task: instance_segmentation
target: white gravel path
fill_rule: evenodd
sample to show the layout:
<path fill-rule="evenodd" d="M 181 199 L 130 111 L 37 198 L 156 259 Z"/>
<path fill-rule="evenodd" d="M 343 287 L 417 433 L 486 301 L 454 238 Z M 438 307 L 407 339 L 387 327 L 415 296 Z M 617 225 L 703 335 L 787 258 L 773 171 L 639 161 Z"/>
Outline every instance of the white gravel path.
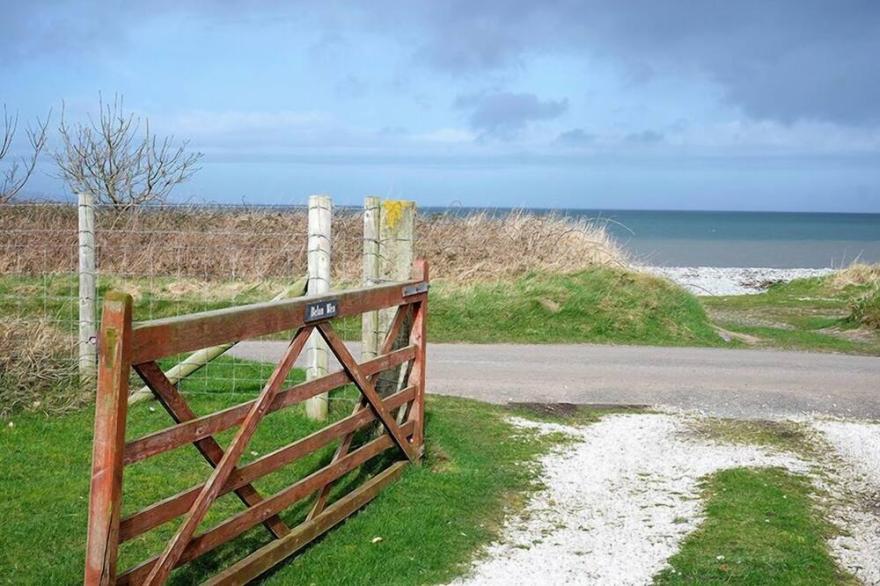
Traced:
<path fill-rule="evenodd" d="M 865 584 L 880 584 L 880 424 L 837 421 L 818 421 L 813 424 L 836 451 L 837 461 L 832 461 L 834 479 L 838 490 L 843 489 L 842 502 L 833 508 L 834 523 L 845 530 L 846 534 L 833 538 L 830 543 L 833 552 L 841 563 L 845 567 Z"/>
<path fill-rule="evenodd" d="M 700 440 L 682 432 L 687 428 L 685 417 L 659 414 L 606 415 L 600 422 L 581 428 L 517 420 L 519 424 L 545 431 L 563 431 L 577 438 L 578 443 L 559 448 L 542 458 L 544 489 L 528 505 L 524 515 L 511 520 L 504 528 L 502 542 L 489 545 L 485 557 L 475 564 L 470 575 L 454 584 L 504 585 L 517 584 L 648 584 L 676 550 L 684 536 L 697 527 L 700 519 L 699 479 L 720 469 L 742 466 L 782 466 L 796 472 L 806 472 L 809 466 L 797 458 L 749 446 L 726 446 Z"/>
<path fill-rule="evenodd" d="M 767 283 L 778 281 L 790 281 L 797 278 L 822 276 L 832 273 L 834 269 L 812 269 L 802 268 L 786 269 L 751 267 L 673 267 L 643 266 L 640 270 L 663 276 L 677 283 L 697 295 L 735 295 L 761 293 L 765 289 Z"/>

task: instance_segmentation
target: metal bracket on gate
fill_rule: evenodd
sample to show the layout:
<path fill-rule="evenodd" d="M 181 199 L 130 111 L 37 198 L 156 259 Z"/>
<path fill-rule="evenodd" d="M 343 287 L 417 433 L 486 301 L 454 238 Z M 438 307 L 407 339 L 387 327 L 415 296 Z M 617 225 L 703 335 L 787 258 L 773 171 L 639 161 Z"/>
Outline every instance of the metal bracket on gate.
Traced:
<path fill-rule="evenodd" d="M 406 297 L 415 295 L 427 292 L 429 288 L 428 282 L 422 282 L 417 284 L 405 286 L 403 289 L 403 296 Z"/>

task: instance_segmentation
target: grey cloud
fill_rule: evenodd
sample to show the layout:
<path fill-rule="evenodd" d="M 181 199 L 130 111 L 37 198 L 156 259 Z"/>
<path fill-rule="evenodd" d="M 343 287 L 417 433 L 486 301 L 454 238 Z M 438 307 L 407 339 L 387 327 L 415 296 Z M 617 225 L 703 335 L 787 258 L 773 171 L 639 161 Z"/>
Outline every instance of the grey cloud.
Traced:
<path fill-rule="evenodd" d="M 417 53 L 430 65 L 452 73 L 472 74 L 476 71 L 508 67 L 521 61 L 526 55 L 559 52 L 577 56 L 602 56 L 617 61 L 628 81 L 641 81 L 667 73 L 698 75 L 720 85 L 725 99 L 753 117 L 791 123 L 803 119 L 849 124 L 880 123 L 880 68 L 875 65 L 880 51 L 880 3 L 873 0 L 801 0 L 714 2 L 699 0 L 619 2 L 548 0 L 538 3 L 525 0 L 488 0 L 480 3 L 460 0 L 431 4 L 426 16 L 427 39 Z"/>
<path fill-rule="evenodd" d="M 588 133 L 581 128 L 575 128 L 570 130 L 560 133 L 555 140 L 556 143 L 565 146 L 584 146 L 594 143 L 596 137 L 592 134 Z"/>
<path fill-rule="evenodd" d="M 556 118 L 566 111 L 569 103 L 565 99 L 557 101 L 550 100 L 542 101 L 535 94 L 525 93 L 497 92 L 498 93 L 478 94 L 459 96 L 455 102 L 455 108 L 470 111 L 469 120 L 471 127 L 487 136 L 504 139 L 510 139 L 532 121 Z"/>
<path fill-rule="evenodd" d="M 625 136 L 625 140 L 627 143 L 641 145 L 648 145 L 660 143 L 664 140 L 664 135 L 655 131 L 649 130 L 645 130 L 643 131 L 629 134 Z"/>

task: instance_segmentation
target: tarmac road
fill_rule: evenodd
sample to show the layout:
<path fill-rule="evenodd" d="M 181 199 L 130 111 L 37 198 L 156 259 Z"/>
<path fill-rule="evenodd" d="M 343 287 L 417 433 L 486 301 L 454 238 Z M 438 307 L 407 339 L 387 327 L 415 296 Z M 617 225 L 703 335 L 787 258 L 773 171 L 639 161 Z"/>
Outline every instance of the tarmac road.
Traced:
<path fill-rule="evenodd" d="M 764 350 L 595 345 L 510 345 L 428 344 L 427 392 L 465 397 L 496 403 L 519 402 L 566 402 L 584 404 L 634 404 L 693 410 L 724 417 L 778 418 L 818 414 L 880 420 L 880 358 L 874 357 Z M 261 361 L 278 361 L 287 343 L 281 342 L 242 342 L 231 351 L 234 356 Z M 359 355 L 358 344 L 350 344 L 355 357 Z"/>

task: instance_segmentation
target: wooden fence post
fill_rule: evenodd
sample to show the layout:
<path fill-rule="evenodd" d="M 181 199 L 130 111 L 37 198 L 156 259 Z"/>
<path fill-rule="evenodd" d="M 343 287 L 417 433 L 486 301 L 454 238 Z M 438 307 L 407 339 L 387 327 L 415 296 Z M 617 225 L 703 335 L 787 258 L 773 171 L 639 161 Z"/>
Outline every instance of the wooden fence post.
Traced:
<path fill-rule="evenodd" d="M 379 281 L 385 283 L 410 279 L 414 258 L 414 230 L 416 206 L 414 201 L 398 200 L 384 200 L 381 206 L 380 228 Z M 406 374 L 406 369 L 398 367 L 382 373 L 378 376 L 376 386 L 380 396 L 386 396 L 400 389 L 402 381 Z M 378 339 L 384 339 L 394 318 L 397 309 L 391 308 L 378 311 Z M 404 339 L 409 336 L 408 324 L 402 330 L 401 335 Z"/>
<path fill-rule="evenodd" d="M 327 292 L 330 288 L 331 250 L 332 246 L 332 199 L 326 195 L 314 195 L 309 197 L 308 222 L 308 277 L 307 294 L 312 295 Z M 307 363 L 307 379 L 311 380 L 326 375 L 329 368 L 329 351 L 325 342 L 318 332 L 312 332 L 306 349 Z M 329 397 L 326 392 L 308 400 L 305 406 L 307 417 L 316 420 L 323 420 L 327 418 Z"/>
<path fill-rule="evenodd" d="M 91 585 L 115 584 L 118 542 L 122 495 L 123 461 L 131 353 L 132 317 L 132 298 L 128 295 L 112 292 L 105 296 L 99 342 L 100 356 L 97 371 L 97 391 L 89 511 L 89 520 L 84 584 Z"/>
<path fill-rule="evenodd" d="M 96 301 L 97 297 L 96 274 L 95 219 L 94 195 L 86 191 L 78 194 L 78 229 L 79 263 L 78 271 L 79 287 L 79 330 L 78 334 L 79 376 L 81 386 L 90 386 L 94 383 L 97 365 L 96 330 Z"/>
<path fill-rule="evenodd" d="M 410 279 L 414 258 L 414 228 L 416 207 L 414 201 L 396 200 L 384 200 L 381 207 L 380 236 L 379 278 L 382 282 L 397 281 L 404 281 Z M 380 333 L 384 336 L 394 316 L 395 309 L 387 309 L 380 312 Z"/>
<path fill-rule="evenodd" d="M 367 196 L 364 200 L 363 225 L 363 286 L 371 286 L 379 283 L 380 237 L 381 198 L 373 196 Z M 365 361 L 376 357 L 380 341 L 379 320 L 378 311 L 370 311 L 362 314 L 362 337 L 361 358 Z"/>

